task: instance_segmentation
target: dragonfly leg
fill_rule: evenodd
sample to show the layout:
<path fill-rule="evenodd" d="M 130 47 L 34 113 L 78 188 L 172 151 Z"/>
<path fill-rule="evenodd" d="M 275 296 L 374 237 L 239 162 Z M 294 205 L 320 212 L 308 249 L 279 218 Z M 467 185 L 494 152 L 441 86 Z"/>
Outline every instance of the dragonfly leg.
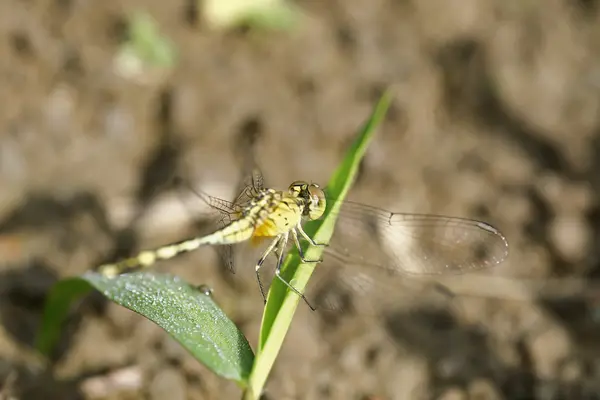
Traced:
<path fill-rule="evenodd" d="M 296 227 L 297 230 L 299 231 L 303 238 L 307 240 L 311 245 L 319 247 L 323 247 L 327 246 L 327 243 L 318 243 L 313 240 L 303 229 L 302 225 L 299 223 Z"/>
<path fill-rule="evenodd" d="M 319 263 L 323 261 L 323 259 L 322 258 L 317 260 L 310 260 L 305 258 L 304 252 L 299 241 L 298 234 L 296 230 L 297 229 L 292 229 L 291 231 L 293 239 L 295 243 L 295 245 L 298 250 L 299 256 L 303 263 Z"/>
<path fill-rule="evenodd" d="M 266 295 L 264 291 L 264 287 L 260 278 L 260 274 L 259 272 L 262 265 L 268 256 L 273 250 L 277 251 L 278 244 L 283 240 L 281 235 L 274 239 L 265 251 L 255 266 L 255 270 L 257 281 L 265 304 L 266 302 Z"/>
<path fill-rule="evenodd" d="M 309 307 L 312 311 L 316 310 L 304 295 L 299 291 L 295 288 L 280 275 L 280 269 L 283 263 L 285 251 L 280 251 L 279 257 L 275 271 L 275 274 L 279 280 L 287 286 L 291 290 L 303 299 L 303 300 Z M 289 232 L 284 233 L 282 236 L 280 245 L 283 250 L 285 247 L 289 238 Z"/>

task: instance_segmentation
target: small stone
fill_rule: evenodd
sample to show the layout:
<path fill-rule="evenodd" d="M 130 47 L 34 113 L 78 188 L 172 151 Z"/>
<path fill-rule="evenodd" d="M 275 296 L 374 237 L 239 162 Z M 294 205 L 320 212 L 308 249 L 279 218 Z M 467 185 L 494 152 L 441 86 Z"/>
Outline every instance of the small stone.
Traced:
<path fill-rule="evenodd" d="M 548 329 L 534 336 L 530 341 L 529 345 L 534 362 L 536 372 L 539 377 L 543 379 L 555 379 L 561 362 L 566 359 L 571 351 L 571 346 L 567 333 L 563 330 L 557 327 L 549 327 Z"/>
<path fill-rule="evenodd" d="M 578 215 L 568 214 L 566 215 L 559 215 L 555 218 L 550 227 L 550 237 L 553 244 L 563 258 L 569 262 L 574 263 L 582 259 L 585 255 L 591 239 L 592 234 L 589 225 Z"/>
<path fill-rule="evenodd" d="M 395 397 L 399 399 L 420 398 L 424 398 L 424 393 L 429 385 L 428 378 L 428 366 L 426 360 L 422 358 L 410 357 L 405 359 L 400 363 L 396 363 L 396 368 L 392 367 L 390 371 L 386 375 L 386 381 L 385 385 L 388 393 L 393 393 Z"/>
<path fill-rule="evenodd" d="M 580 362 L 576 360 L 571 360 L 564 365 L 561 371 L 561 378 L 566 382 L 576 382 L 582 379 L 583 369 L 582 371 L 582 366 Z"/>
<path fill-rule="evenodd" d="M 186 400 L 186 380 L 178 371 L 172 368 L 166 368 L 159 371 L 155 376 L 149 387 L 149 396 L 151 400 L 161 400 L 165 399 L 176 400 Z"/>
<path fill-rule="evenodd" d="M 464 390 L 461 389 L 456 387 L 452 387 L 454 388 L 447 389 L 439 398 L 439 400 L 467 400 L 467 396 Z"/>
<path fill-rule="evenodd" d="M 485 379 L 477 379 L 470 384 L 468 390 L 470 400 L 500 400 L 501 396 L 493 385 L 489 380 Z"/>

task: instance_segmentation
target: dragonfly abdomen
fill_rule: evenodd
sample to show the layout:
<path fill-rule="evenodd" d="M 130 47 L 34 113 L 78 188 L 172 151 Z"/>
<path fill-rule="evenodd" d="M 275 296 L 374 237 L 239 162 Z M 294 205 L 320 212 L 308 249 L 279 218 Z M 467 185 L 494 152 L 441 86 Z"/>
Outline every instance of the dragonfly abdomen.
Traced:
<path fill-rule="evenodd" d="M 239 243 L 247 240 L 252 237 L 255 226 L 255 221 L 256 217 L 252 215 L 233 221 L 228 225 L 212 234 L 210 234 L 199 239 L 199 246 L 204 245 L 216 245 L 220 244 L 222 245 Z"/>
<path fill-rule="evenodd" d="M 193 251 L 204 245 L 227 244 L 232 244 L 242 242 L 251 238 L 254 230 L 254 217 L 248 217 L 234 221 L 225 227 L 211 234 L 186 240 L 176 243 L 164 246 L 154 250 L 141 251 L 138 255 L 110 264 L 103 265 L 98 268 L 101 273 L 107 276 L 115 276 L 124 272 L 140 268 L 150 267 L 158 261 L 171 259 L 180 254 Z"/>

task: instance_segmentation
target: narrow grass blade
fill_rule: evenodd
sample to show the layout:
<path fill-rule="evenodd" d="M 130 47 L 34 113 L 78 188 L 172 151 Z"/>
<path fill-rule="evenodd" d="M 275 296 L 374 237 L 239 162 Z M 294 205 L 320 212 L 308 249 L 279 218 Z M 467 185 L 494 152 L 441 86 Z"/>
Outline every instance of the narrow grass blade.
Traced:
<path fill-rule="evenodd" d="M 250 378 L 250 385 L 245 399 L 253 399 L 260 394 L 283 342 L 300 298 L 278 280 L 274 279 L 269 292 L 267 304 L 264 312 L 259 341 L 258 351 Z M 388 90 L 382 97 L 374 109 L 369 119 L 363 127 L 327 186 L 329 195 L 337 200 L 328 205 L 323 218 L 306 224 L 305 230 L 316 242 L 325 243 L 329 242 L 335 228 L 335 216 L 350 188 L 358 171 L 359 166 L 374 132 L 383 119 L 391 102 L 391 94 Z M 290 252 L 282 268 L 282 274 L 285 279 L 293 284 L 299 291 L 303 292 L 313 271 L 315 264 L 302 264 L 296 252 Z M 311 246 L 306 250 L 306 258 L 311 259 L 319 259 L 323 249 Z"/>
<path fill-rule="evenodd" d="M 40 329 L 37 333 L 35 344 L 35 348 L 43 355 L 48 357 L 60 338 L 63 324 L 69 312 L 71 305 L 76 301 L 92 291 L 93 287 L 85 280 L 78 278 L 68 278 L 60 281 L 53 286 L 45 303 L 45 307 Z"/>

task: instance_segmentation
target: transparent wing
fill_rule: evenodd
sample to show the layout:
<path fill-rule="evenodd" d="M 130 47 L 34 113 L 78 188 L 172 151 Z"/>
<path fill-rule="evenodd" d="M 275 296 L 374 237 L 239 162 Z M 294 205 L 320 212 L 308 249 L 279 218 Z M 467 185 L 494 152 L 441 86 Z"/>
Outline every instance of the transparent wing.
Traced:
<path fill-rule="evenodd" d="M 334 234 L 326 253 L 341 260 L 345 263 L 358 264 L 368 267 L 380 267 L 392 273 L 423 275 L 466 272 L 491 267 L 501 262 L 508 256 L 508 244 L 506 238 L 494 227 L 484 222 L 469 219 L 432 215 L 395 213 L 353 202 L 345 202 L 339 213 Z"/>
<path fill-rule="evenodd" d="M 260 191 L 264 189 L 264 178 L 260 170 L 255 166 L 248 175 L 241 180 L 237 191 L 238 195 L 235 200 L 234 204 L 239 206 L 244 204 L 253 199 Z"/>
<path fill-rule="evenodd" d="M 426 299 L 441 304 L 452 305 L 453 295 L 451 291 L 432 279 L 417 279 L 399 275 L 392 270 L 388 269 L 367 267 L 361 263 L 349 264 L 340 259 L 325 258 L 323 263 L 317 266 L 312 276 L 305 294 L 313 306 L 322 311 L 336 314 L 341 313 L 356 312 L 360 314 L 374 315 L 386 310 L 410 307 L 414 302 L 421 303 Z"/>
<path fill-rule="evenodd" d="M 199 226 L 199 231 L 206 234 L 211 233 L 226 226 L 233 220 L 237 218 L 242 209 L 241 205 L 235 202 L 231 202 L 208 194 L 201 190 L 194 188 L 188 181 L 180 181 L 179 186 L 183 187 L 186 191 L 190 191 L 206 205 L 209 207 L 208 212 L 198 213 L 194 213 L 196 219 L 200 219 Z M 233 274 L 235 271 L 233 245 L 223 245 L 221 246 L 216 246 L 216 250 L 221 260 Z"/>
<path fill-rule="evenodd" d="M 459 273 L 491 267 L 501 262 L 508 256 L 508 245 L 506 239 L 498 230 L 486 223 L 480 221 L 453 217 L 388 212 L 382 209 L 348 201 L 344 203 L 339 213 L 331 242 L 325 250 L 323 265 L 318 266 L 309 284 L 308 297 L 319 308 L 326 311 L 343 312 L 360 307 L 359 313 L 375 313 L 385 309 L 410 306 L 412 301 L 420 302 L 427 298 L 441 304 L 446 303 L 450 308 L 455 306 L 452 293 L 435 280 L 435 276 L 446 273 Z"/>

